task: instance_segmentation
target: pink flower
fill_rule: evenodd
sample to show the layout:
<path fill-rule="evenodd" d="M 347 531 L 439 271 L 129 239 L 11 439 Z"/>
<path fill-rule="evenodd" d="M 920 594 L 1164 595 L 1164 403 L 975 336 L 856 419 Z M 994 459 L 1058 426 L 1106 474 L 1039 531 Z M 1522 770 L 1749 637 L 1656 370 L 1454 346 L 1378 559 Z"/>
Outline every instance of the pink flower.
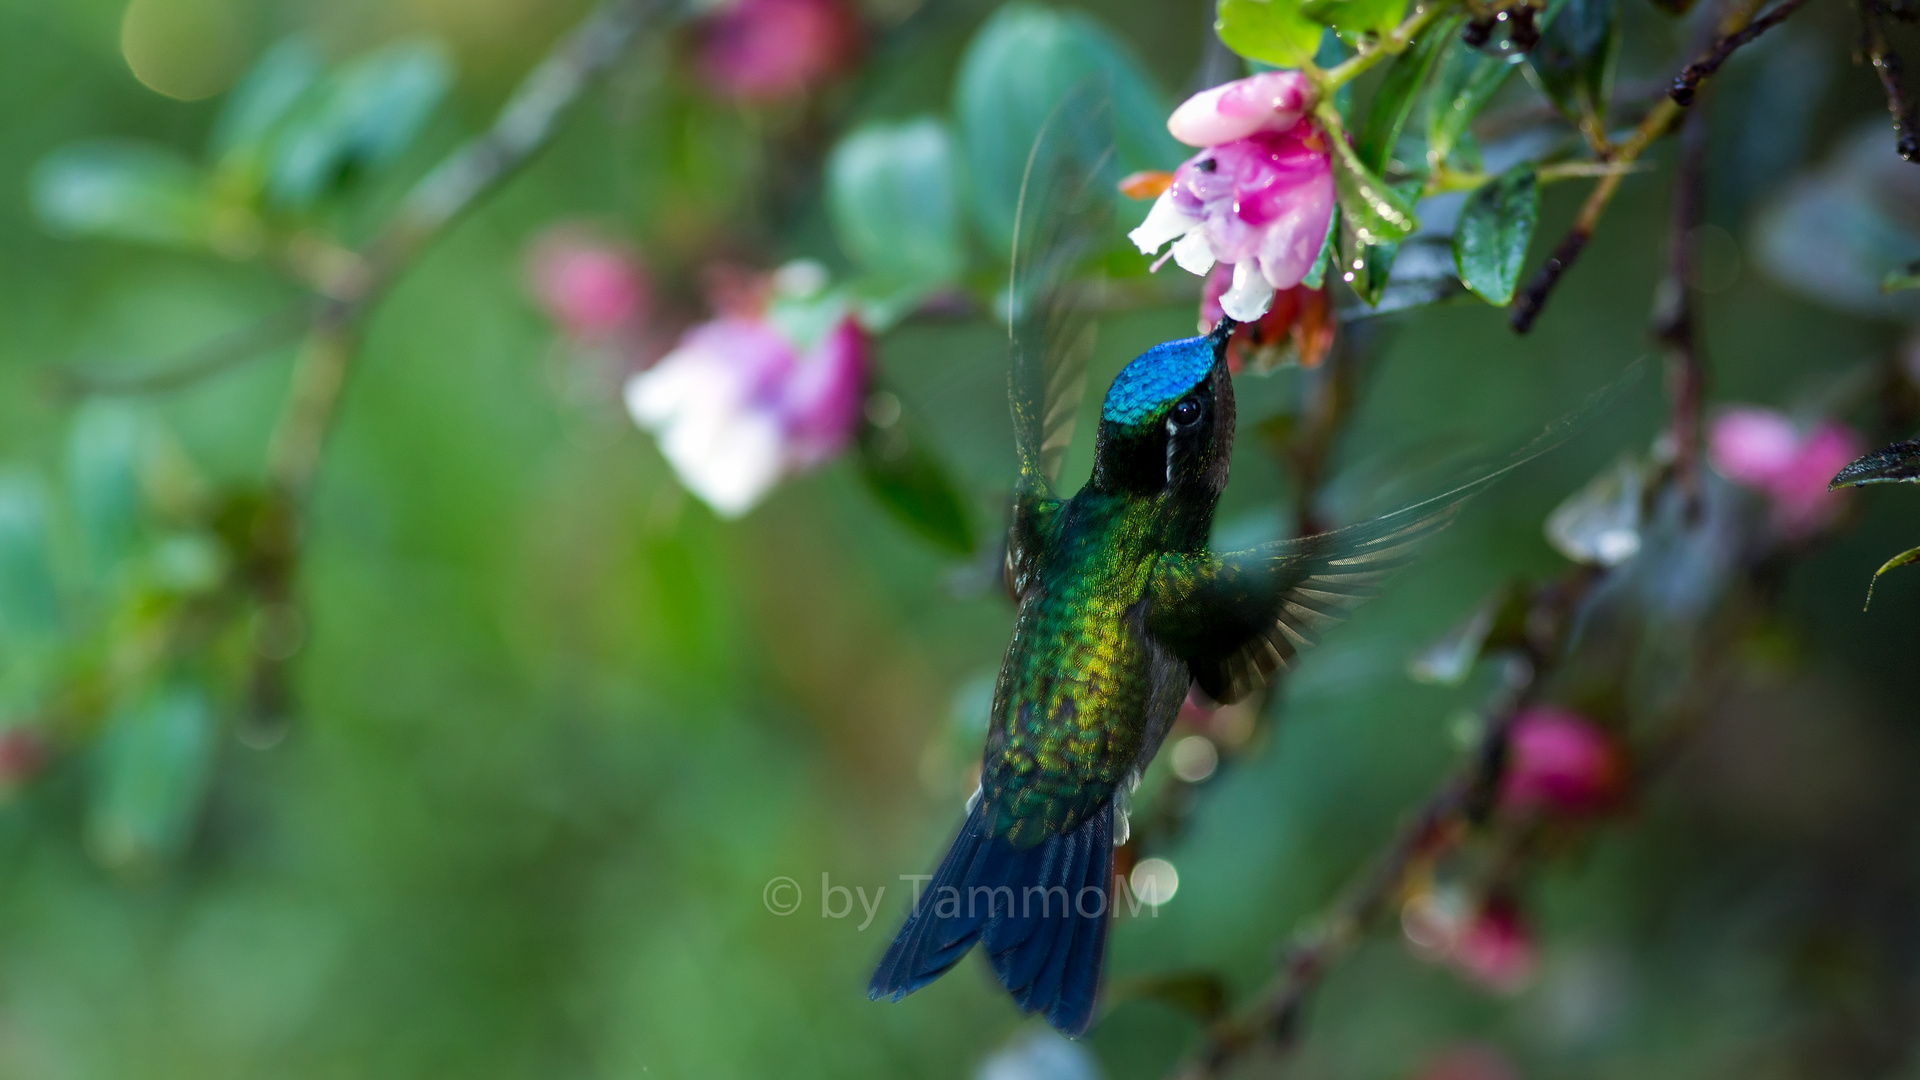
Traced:
<path fill-rule="evenodd" d="M 1143 253 L 1153 254 L 1172 241 L 1171 257 L 1186 271 L 1206 276 L 1217 263 L 1233 265 L 1231 284 L 1218 298 L 1225 313 L 1240 321 L 1251 321 L 1268 311 L 1275 290 L 1293 288 L 1309 272 L 1322 247 L 1332 216 L 1335 194 L 1326 136 L 1304 115 L 1311 102 L 1311 87 L 1298 72 L 1271 72 L 1199 93 L 1176 109 L 1168 124 L 1176 138 L 1205 148 L 1178 168 L 1168 189 L 1157 198 L 1144 223 L 1129 235 Z"/>
<path fill-rule="evenodd" d="M 1832 520 L 1844 502 L 1844 492 L 1828 492 L 1827 485 L 1836 472 L 1864 451 L 1864 442 L 1851 429 L 1829 420 L 1804 434 L 1788 417 L 1772 410 L 1748 406 L 1729 409 L 1712 423 L 1707 454 L 1715 470 L 1730 481 L 1766 495 L 1772 504 L 1772 520 L 1782 534 L 1794 539 L 1812 534 Z"/>
<path fill-rule="evenodd" d="M 606 340 L 637 329 L 650 308 L 649 285 L 636 257 L 625 247 L 596 239 L 576 228 L 565 226 L 547 231 L 533 246 L 528 259 L 529 287 L 544 312 L 569 336 L 590 341 Z"/>
<path fill-rule="evenodd" d="M 814 468 L 840 452 L 853 432 L 864 400 L 868 345 L 865 333 L 852 318 L 842 319 L 804 353 L 767 321 L 730 314 L 689 330 L 670 354 L 626 383 L 625 401 L 636 422 L 656 435 L 662 452 L 687 488 L 723 516 L 736 517 L 751 509 L 781 479 Z"/>
<path fill-rule="evenodd" d="M 698 66 L 707 82 L 721 95 L 746 102 L 768 102 L 802 94 L 823 84 L 852 63 L 860 50 L 860 28 L 854 13 L 840 0 L 736 0 L 711 17 L 703 27 Z"/>
<path fill-rule="evenodd" d="M 1604 811 L 1619 802 L 1624 774 L 1618 752 L 1607 736 L 1582 716 L 1551 706 L 1531 706 L 1514 717 L 1508 731 L 1508 757 L 1500 796 L 1504 805 L 1515 810 L 1541 809 L 1568 815 L 1581 815 Z"/>
<path fill-rule="evenodd" d="M 1289 358 L 1304 368 L 1319 367 L 1332 348 L 1336 326 L 1326 289 L 1300 285 L 1276 291 L 1268 311 L 1257 319 L 1237 326 L 1229 339 L 1226 354 L 1230 370 L 1236 374 L 1250 366 L 1259 371 L 1269 370 Z M 1203 286 L 1200 325 L 1201 333 L 1210 332 L 1224 314 L 1221 299 L 1230 288 L 1233 268 L 1221 263 L 1207 277 Z"/>

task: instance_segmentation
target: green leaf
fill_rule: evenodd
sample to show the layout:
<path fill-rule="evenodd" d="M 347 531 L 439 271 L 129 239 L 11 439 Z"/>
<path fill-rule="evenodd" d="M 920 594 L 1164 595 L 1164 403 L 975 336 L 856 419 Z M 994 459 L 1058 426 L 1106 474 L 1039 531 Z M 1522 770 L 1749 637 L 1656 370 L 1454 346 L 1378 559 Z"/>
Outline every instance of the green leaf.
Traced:
<path fill-rule="evenodd" d="M 1540 87 L 1566 117 L 1576 121 L 1589 115 L 1603 122 L 1619 32 L 1618 0 L 1558 0 L 1557 6 L 1550 7 L 1540 40 L 1526 60 Z"/>
<path fill-rule="evenodd" d="M 1343 212 L 1338 215 L 1343 226 L 1341 250 L 1342 254 L 1341 278 L 1368 306 L 1376 306 L 1387 288 L 1393 265 L 1400 250 L 1400 239 L 1368 241 L 1368 237 L 1349 224 L 1349 216 Z M 1383 186 L 1394 199 L 1409 204 L 1423 185 L 1417 178 Z"/>
<path fill-rule="evenodd" d="M 1396 142 L 1413 108 L 1420 90 L 1439 57 L 1455 39 L 1464 16 L 1457 15 L 1439 20 L 1422 33 L 1409 49 L 1394 60 L 1369 104 L 1365 123 L 1359 135 L 1357 153 L 1362 162 L 1379 173 L 1387 169 Z"/>
<path fill-rule="evenodd" d="M 142 415 L 124 403 L 97 401 L 84 406 L 75 417 L 67 448 L 67 478 L 69 495 L 87 554 L 95 568 L 104 568 L 128 554 L 138 531 L 140 516 L 140 460 L 145 444 L 146 429 Z"/>
<path fill-rule="evenodd" d="M 870 395 L 857 436 L 858 464 L 863 481 L 885 509 L 907 527 L 936 546 L 961 556 L 973 553 L 978 541 L 962 495 L 939 460 L 914 434 L 908 420 L 902 415 L 900 400 L 889 391 L 879 390 Z"/>
<path fill-rule="evenodd" d="M 1909 289 L 1920 288 L 1920 261 L 1914 261 L 1887 273 L 1882 281 L 1881 290 L 1888 293 Z"/>
<path fill-rule="evenodd" d="M 306 103 L 286 120 L 273 148 L 267 176 L 267 191 L 276 204 L 296 209 L 307 207 L 357 172 L 380 167 L 407 147 L 443 97 L 451 81 L 451 65 L 442 47 L 430 42 L 401 42 L 383 48 L 344 65 L 308 96 Z"/>
<path fill-rule="evenodd" d="M 1893 443 L 1867 454 L 1845 466 L 1831 481 L 1828 490 L 1874 483 L 1911 482 L 1920 481 L 1920 440 Z"/>
<path fill-rule="evenodd" d="M 1492 304 L 1503 306 L 1511 302 L 1537 221 L 1539 204 L 1539 188 L 1535 169 L 1531 162 L 1523 162 L 1473 191 L 1462 210 L 1453 237 L 1454 262 L 1461 279 L 1468 289 Z"/>
<path fill-rule="evenodd" d="M 970 177 L 970 194 L 977 224 L 997 255 L 1009 252 L 1023 176 L 1037 136 L 1071 96 L 1082 95 L 1110 105 L 1110 123 L 1064 122 L 1046 130 L 1086 166 L 1100 166 L 1094 183 L 1109 193 L 1122 174 L 1143 169 L 1169 169 L 1186 155 L 1165 129 L 1170 108 L 1137 60 L 1109 33 L 1086 16 L 1022 3 L 1001 6 L 977 33 L 962 59 L 954 93 L 954 109 Z"/>
<path fill-rule="evenodd" d="M 1408 0 L 1301 0 L 1299 7 L 1301 14 L 1312 20 L 1337 30 L 1355 34 L 1385 34 L 1399 24 L 1406 14 Z"/>
<path fill-rule="evenodd" d="M 938 284 L 953 280 L 964 269 L 965 249 L 961 230 L 957 156 L 948 130 L 937 120 L 925 118 L 897 125 L 879 125 L 862 128 L 843 139 L 832 151 L 826 166 L 827 203 L 840 244 L 857 263 L 897 286 Z"/>
<path fill-rule="evenodd" d="M 1410 200 L 1397 191 L 1358 159 L 1354 151 L 1342 137 L 1328 139 L 1334 150 L 1332 157 L 1337 194 L 1343 222 L 1361 244 L 1370 245 L 1389 243 L 1402 239 L 1419 228 Z"/>
<path fill-rule="evenodd" d="M 59 599 L 52 560 L 49 513 L 44 489 L 38 478 L 28 473 L 0 472 L 0 631 L 13 638 L 47 637 L 57 628 L 60 614 Z"/>
<path fill-rule="evenodd" d="M 53 232 L 73 236 L 98 236 L 175 247 L 204 247 L 210 233 L 211 206 L 202 174 L 182 157 L 163 147 L 130 141 L 95 141 L 65 147 L 39 162 L 30 180 L 30 202 L 41 221 Z"/>
<path fill-rule="evenodd" d="M 215 158 L 258 147 L 320 80 L 324 67 L 320 51 L 310 42 L 299 37 L 282 40 L 266 51 L 228 96 L 213 131 L 210 147 Z"/>
<path fill-rule="evenodd" d="M 1325 284 L 1326 274 L 1337 255 L 1340 232 L 1340 209 L 1336 206 L 1329 219 L 1328 229 L 1320 249 L 1308 272 L 1302 279 L 1301 284 L 1308 289 L 1321 289 Z"/>
<path fill-rule="evenodd" d="M 1489 56 L 1470 46 L 1456 40 L 1439 66 L 1428 100 L 1428 147 L 1431 160 L 1444 163 L 1469 134 L 1469 125 L 1504 83 L 1517 65 Z"/>
<path fill-rule="evenodd" d="M 199 811 L 210 769 L 214 740 L 212 707 L 203 689 L 187 682 L 161 688 L 123 706 L 112 716 L 96 750 L 87 821 L 87 838 L 94 856 L 106 866 L 131 869 L 169 859 L 183 851 Z"/>
<path fill-rule="evenodd" d="M 1246 58 L 1285 68 L 1298 68 L 1314 59 L 1321 45 L 1323 26 L 1301 14 L 1299 0 L 1219 0 L 1215 28 L 1222 42 L 1236 53 Z"/>
<path fill-rule="evenodd" d="M 1902 566 L 1920 562 L 1920 546 L 1902 552 L 1891 558 L 1881 565 L 1875 572 L 1870 582 L 1866 601 L 1863 607 L 1863 611 L 1870 607 L 1873 590 L 1880 576 L 1892 569 Z"/>

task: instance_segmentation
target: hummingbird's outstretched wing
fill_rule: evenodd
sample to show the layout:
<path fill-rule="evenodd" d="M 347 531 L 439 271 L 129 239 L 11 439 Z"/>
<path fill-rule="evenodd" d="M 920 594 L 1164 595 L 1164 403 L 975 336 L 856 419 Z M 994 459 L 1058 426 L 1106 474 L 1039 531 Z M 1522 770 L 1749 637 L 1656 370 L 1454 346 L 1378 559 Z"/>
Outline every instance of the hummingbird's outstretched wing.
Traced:
<path fill-rule="evenodd" d="M 1440 495 L 1388 514 L 1325 533 L 1275 542 L 1236 552 L 1168 553 L 1157 558 L 1148 583 L 1148 629 L 1187 662 L 1193 678 L 1210 698 L 1224 704 L 1246 697 L 1370 597 L 1392 573 L 1412 561 L 1421 543 L 1450 524 L 1466 501 L 1517 468 L 1560 445 L 1614 401 L 1637 379 L 1645 363 L 1637 361 L 1626 374 L 1590 397 L 1581 409 L 1557 420 L 1497 468 Z"/>
<path fill-rule="evenodd" d="M 1091 87 L 1068 95 L 1047 119 L 1030 150 L 1015 218 L 1006 295 L 1011 360 L 1009 390 L 1019 467 L 1010 519 L 1006 572 L 1009 591 L 1022 592 L 1060 499 L 1055 487 L 1084 392 L 1095 327 L 1086 298 L 1092 286 L 1075 278 L 1083 265 L 1111 239 L 1114 161 L 1110 109 L 1106 96 Z"/>

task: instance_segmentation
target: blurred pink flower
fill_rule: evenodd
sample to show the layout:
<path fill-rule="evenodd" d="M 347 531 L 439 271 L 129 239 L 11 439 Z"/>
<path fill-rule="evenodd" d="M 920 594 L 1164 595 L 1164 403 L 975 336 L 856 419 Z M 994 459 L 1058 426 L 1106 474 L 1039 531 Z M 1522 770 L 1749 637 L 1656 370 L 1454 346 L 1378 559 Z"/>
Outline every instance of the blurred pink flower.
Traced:
<path fill-rule="evenodd" d="M 1715 470 L 1730 481 L 1765 494 L 1771 502 L 1773 522 L 1783 535 L 1793 538 L 1808 536 L 1830 522 L 1844 504 L 1845 492 L 1828 492 L 1827 485 L 1837 471 L 1865 451 L 1864 441 L 1846 426 L 1828 420 L 1805 434 L 1784 414 L 1763 408 L 1746 406 L 1728 409 L 1712 423 L 1707 454 Z"/>
<path fill-rule="evenodd" d="M 730 314 L 690 329 L 658 364 L 629 378 L 625 390 L 626 405 L 637 423 L 655 434 L 662 452 L 686 487 L 723 516 L 736 517 L 751 509 L 780 479 L 817 467 L 841 451 L 853 433 L 864 398 L 868 345 L 865 333 L 851 317 L 841 320 L 804 354 L 767 321 Z"/>
<path fill-rule="evenodd" d="M 1497 897 L 1489 900 L 1476 917 L 1468 923 L 1454 943 L 1450 959 L 1455 968 L 1470 979 L 1494 990 L 1511 993 L 1524 989 L 1531 980 L 1537 965 L 1538 949 L 1531 933 L 1522 920 L 1517 905 Z"/>
<path fill-rule="evenodd" d="M 1129 235 L 1143 253 L 1153 254 L 1172 241 L 1171 257 L 1186 271 L 1205 276 L 1219 263 L 1233 265 L 1231 284 L 1218 298 L 1225 313 L 1242 322 L 1251 321 L 1268 311 L 1275 290 L 1293 288 L 1313 268 L 1331 221 L 1335 196 L 1327 139 L 1305 114 L 1312 102 L 1310 86 L 1298 72 L 1269 72 L 1199 93 L 1176 109 L 1168 125 L 1175 137 L 1204 149 L 1179 167 L 1142 224 Z"/>
<path fill-rule="evenodd" d="M 704 79 L 720 94 L 743 102 L 769 102 L 805 93 L 826 82 L 853 63 L 860 51 L 860 26 L 854 11 L 841 0 L 735 0 L 707 19 L 702 29 L 699 64 Z"/>
<path fill-rule="evenodd" d="M 1508 730 L 1508 758 L 1503 778 L 1501 797 L 1504 805 L 1517 810 L 1541 809 L 1568 815 L 1592 814 L 1613 807 L 1621 797 L 1624 775 L 1618 750 L 1602 731 L 1578 714 L 1551 706 L 1532 706 L 1515 715 Z"/>
<path fill-rule="evenodd" d="M 1519 1074 L 1511 1063 L 1499 1052 L 1489 1047 L 1468 1043 L 1451 1046 L 1434 1055 L 1414 1074 L 1414 1080 L 1519 1080 Z"/>
<path fill-rule="evenodd" d="M 647 314 L 650 303 L 649 286 L 644 272 L 634 254 L 624 246 L 597 239 L 575 227 L 561 226 L 548 231 L 532 246 L 527 263 L 529 286 L 541 308 L 568 336 L 591 341 L 605 340 L 636 330 Z"/>

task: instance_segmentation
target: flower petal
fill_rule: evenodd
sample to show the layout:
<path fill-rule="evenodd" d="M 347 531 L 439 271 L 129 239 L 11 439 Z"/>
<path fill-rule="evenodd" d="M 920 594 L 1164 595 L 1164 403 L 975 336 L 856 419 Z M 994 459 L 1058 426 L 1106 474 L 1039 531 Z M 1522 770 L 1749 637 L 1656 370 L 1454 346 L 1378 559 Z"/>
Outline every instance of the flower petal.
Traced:
<path fill-rule="evenodd" d="M 1197 228 L 1175 242 L 1172 249 L 1173 258 L 1182 269 L 1198 276 L 1205 276 L 1211 271 L 1217 260 L 1214 255 L 1205 230 Z"/>
<path fill-rule="evenodd" d="M 1274 71 L 1238 80 L 1195 94 L 1175 110 L 1167 124 L 1173 137 L 1190 146 L 1205 147 L 1240 139 L 1259 131 L 1285 131 L 1291 128 L 1312 104 L 1311 83 L 1298 71 Z"/>
<path fill-rule="evenodd" d="M 1258 270 L 1254 260 L 1235 263 L 1232 287 L 1221 297 L 1221 305 L 1225 314 L 1241 322 L 1250 322 L 1264 315 L 1272 303 L 1274 291 Z"/>
<path fill-rule="evenodd" d="M 1200 223 L 1200 219 L 1184 212 L 1174 202 L 1172 192 L 1168 191 L 1158 197 L 1141 225 L 1129 233 L 1128 237 L 1143 254 L 1154 254 L 1165 244 L 1186 234 Z"/>

